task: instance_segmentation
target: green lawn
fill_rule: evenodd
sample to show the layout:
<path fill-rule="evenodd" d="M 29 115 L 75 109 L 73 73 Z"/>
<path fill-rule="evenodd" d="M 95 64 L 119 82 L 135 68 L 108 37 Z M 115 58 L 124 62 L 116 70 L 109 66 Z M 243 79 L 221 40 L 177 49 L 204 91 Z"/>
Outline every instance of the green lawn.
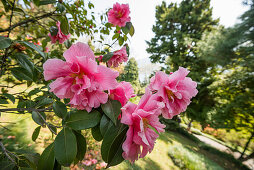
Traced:
<path fill-rule="evenodd" d="M 204 170 L 211 170 L 232 169 L 230 170 L 239 169 L 243 169 L 240 167 L 222 155 L 221 155 L 219 151 L 215 153 L 208 150 L 203 149 L 203 145 L 202 142 L 195 142 L 191 140 L 180 134 L 173 132 L 167 132 L 162 134 L 158 140 L 153 151 L 144 158 L 137 161 L 132 165 L 126 161 L 117 166 L 109 168 L 112 170 L 139 170 L 143 169 L 152 170 L 168 170 L 175 169 Z"/>
<path fill-rule="evenodd" d="M 187 169 L 193 170 L 200 169 L 204 170 L 209 169 L 219 170 L 222 169 L 247 169 L 244 167 L 240 167 L 238 163 L 225 153 L 222 153 L 219 151 L 206 145 L 198 140 L 194 140 L 176 132 L 166 132 L 161 134 L 159 138 L 156 142 L 154 150 L 144 158 L 137 161 L 132 165 L 127 161 L 124 162 L 117 166 L 109 168 L 111 170 L 141 170 L 139 169 L 156 170 Z M 3 142 L 8 149 L 12 151 L 17 149 L 28 150 L 41 153 L 45 146 L 52 140 L 51 137 L 52 137 L 47 128 L 42 128 L 40 135 L 36 142 L 32 142 L 31 138 L 33 131 L 37 126 L 31 119 L 31 114 L 19 115 L 7 114 L 3 114 L 0 118 L 0 122 L 4 122 L 11 121 L 16 123 L 14 124 L 9 124 L 5 127 L 9 129 L 0 128 L 0 134 L 3 139 Z M 11 136 L 15 136 L 15 138 L 9 137 Z"/>

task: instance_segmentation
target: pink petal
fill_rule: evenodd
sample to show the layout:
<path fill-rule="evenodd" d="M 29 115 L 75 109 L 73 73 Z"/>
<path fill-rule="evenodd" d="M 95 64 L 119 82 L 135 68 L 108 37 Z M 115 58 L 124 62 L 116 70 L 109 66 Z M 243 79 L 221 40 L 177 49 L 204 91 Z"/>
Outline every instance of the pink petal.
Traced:
<path fill-rule="evenodd" d="M 43 64 L 44 74 L 44 79 L 47 81 L 53 79 L 55 79 L 59 77 L 63 77 L 69 75 L 71 72 L 70 68 L 68 64 L 68 63 L 65 62 L 59 59 L 49 59 Z"/>
<path fill-rule="evenodd" d="M 65 51 L 63 55 L 67 62 L 73 63 L 74 62 L 78 62 L 77 59 L 77 57 L 86 57 L 90 58 L 94 60 L 95 58 L 94 54 L 90 47 L 88 47 L 90 46 L 84 43 L 79 42 L 77 43 L 72 45 L 69 49 Z"/>

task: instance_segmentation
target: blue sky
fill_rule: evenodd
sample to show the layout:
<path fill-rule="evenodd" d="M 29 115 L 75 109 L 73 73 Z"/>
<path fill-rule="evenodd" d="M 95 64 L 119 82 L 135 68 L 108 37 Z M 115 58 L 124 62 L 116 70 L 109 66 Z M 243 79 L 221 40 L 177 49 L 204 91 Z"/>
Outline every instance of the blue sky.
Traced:
<path fill-rule="evenodd" d="M 147 46 L 144 40 L 150 40 L 154 35 L 152 31 L 152 27 L 155 22 L 155 5 L 161 4 L 162 0 L 117 0 L 119 1 L 113 0 L 94 0 L 92 1 L 95 6 L 95 12 L 101 13 L 106 11 L 106 9 L 111 8 L 115 2 L 124 3 L 128 3 L 130 7 L 131 15 L 131 20 L 135 28 L 135 35 L 131 39 L 130 44 L 130 57 L 134 57 L 137 61 L 140 69 L 140 77 L 142 81 L 146 74 L 147 76 L 154 70 L 159 69 L 159 66 L 155 64 L 151 64 L 149 59 L 149 55 L 146 51 Z M 245 11 L 247 10 L 247 7 L 242 5 L 242 0 L 211 0 L 211 5 L 213 8 L 213 18 L 220 18 L 220 23 L 226 27 L 233 26 L 237 22 L 237 18 Z M 167 3 L 174 2 L 179 2 L 182 0 L 166 0 Z"/>

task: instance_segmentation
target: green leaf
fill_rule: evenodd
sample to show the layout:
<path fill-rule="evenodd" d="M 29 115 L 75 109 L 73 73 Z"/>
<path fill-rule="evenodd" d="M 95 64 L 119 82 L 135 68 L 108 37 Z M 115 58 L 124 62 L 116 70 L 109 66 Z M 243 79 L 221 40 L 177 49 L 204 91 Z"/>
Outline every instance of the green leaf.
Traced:
<path fill-rule="evenodd" d="M 114 34 L 114 36 L 112 38 L 112 40 L 117 39 L 120 35 L 118 33 Z"/>
<path fill-rule="evenodd" d="M 110 128 L 112 126 L 113 126 L 112 120 L 111 122 L 110 119 L 105 115 L 103 115 L 100 122 L 100 131 L 103 137 L 104 137 L 105 134 L 109 127 Z"/>
<path fill-rule="evenodd" d="M 36 51 L 44 58 L 46 57 L 45 53 L 41 50 L 35 45 L 32 43 L 25 41 L 19 41 L 19 43 L 23 44 L 32 49 Z"/>
<path fill-rule="evenodd" d="M 68 21 L 66 17 L 62 17 L 60 21 L 61 22 L 60 26 L 61 30 L 63 33 L 63 34 L 68 35 L 69 33 L 69 25 Z"/>
<path fill-rule="evenodd" d="M 100 131 L 100 126 L 98 125 L 96 126 L 91 129 L 93 138 L 97 141 L 101 141 L 103 138 L 103 137 Z"/>
<path fill-rule="evenodd" d="M 54 143 L 51 144 L 45 149 L 40 157 L 38 164 L 38 170 L 53 170 L 54 166 L 55 159 L 54 150 Z"/>
<path fill-rule="evenodd" d="M 34 4 L 37 6 L 39 6 L 40 2 L 40 0 L 33 0 Z"/>
<path fill-rule="evenodd" d="M 51 35 L 52 36 L 56 36 L 58 32 L 58 28 L 54 26 L 51 26 L 49 30 Z"/>
<path fill-rule="evenodd" d="M 74 134 L 71 129 L 67 128 L 63 128 L 57 136 L 56 135 L 55 142 L 55 156 L 57 160 L 61 165 L 66 166 L 70 166 L 70 165 L 73 161 L 75 158 L 77 154 L 77 143 L 76 138 Z"/>
<path fill-rule="evenodd" d="M 15 164 L 15 163 L 11 161 L 6 158 L 6 159 L 0 161 L 0 169 L 3 170 L 10 170 L 14 169 L 16 165 Z"/>
<path fill-rule="evenodd" d="M 116 126 L 111 126 L 107 131 L 104 137 L 101 148 L 101 154 L 103 159 L 108 165 L 107 167 L 116 165 L 120 163 L 124 160 L 122 157 L 123 150 L 122 149 L 122 145 L 126 137 L 126 133 L 128 129 L 129 128 L 125 125 L 118 122 L 118 125 Z"/>
<path fill-rule="evenodd" d="M 46 5 L 56 3 L 56 1 L 52 0 L 42 0 L 39 2 L 39 6 L 42 5 Z"/>
<path fill-rule="evenodd" d="M 6 93 L 2 94 L 14 103 L 13 104 L 15 103 L 15 97 L 13 95 Z"/>
<path fill-rule="evenodd" d="M 15 56 L 17 60 L 21 67 L 25 69 L 32 75 L 33 75 L 34 68 L 34 64 L 27 58 L 29 58 L 26 54 L 22 53 L 16 53 Z"/>
<path fill-rule="evenodd" d="M 33 111 L 32 114 L 32 119 L 38 124 L 42 126 L 43 126 L 45 122 L 43 121 L 46 120 L 46 114 L 44 112 L 38 113 L 40 112 Z M 44 120 L 42 118 L 43 116 Z"/>
<path fill-rule="evenodd" d="M 72 111 L 71 110 L 70 115 L 66 120 L 65 124 L 75 130 L 82 130 L 90 128 L 96 126 L 99 122 L 101 118 L 101 114 L 97 111 L 95 110 L 89 113 L 87 111 L 83 110 L 79 110 L 75 111 Z"/>
<path fill-rule="evenodd" d="M 121 112 L 121 107 L 122 107 L 120 102 L 116 100 L 108 100 L 108 102 L 104 104 L 101 105 L 101 107 L 103 111 L 112 121 L 116 126 L 116 122 L 118 117 Z"/>
<path fill-rule="evenodd" d="M 32 135 L 32 140 L 35 141 L 36 141 L 36 140 L 38 137 L 40 132 L 41 126 L 38 126 L 34 131 Z"/>
<path fill-rule="evenodd" d="M 0 50 L 7 48 L 12 44 L 10 43 L 12 43 L 10 38 L 2 36 L 0 36 Z"/>
<path fill-rule="evenodd" d="M 64 119 L 66 117 L 67 113 L 67 109 L 65 104 L 59 101 L 57 101 L 53 103 L 53 109 L 56 115 L 61 118 Z"/>
<path fill-rule="evenodd" d="M 135 31 L 134 27 L 133 26 L 132 24 L 130 30 L 129 34 L 132 36 L 134 35 Z"/>
<path fill-rule="evenodd" d="M 65 46 L 68 50 L 72 45 L 72 44 L 70 40 L 66 40 L 64 43 Z"/>
<path fill-rule="evenodd" d="M 38 88 L 36 88 L 32 90 L 28 93 L 28 96 L 32 96 L 42 91 Z"/>
<path fill-rule="evenodd" d="M 0 104 L 8 104 L 8 101 L 5 99 L 1 99 L 0 97 Z"/>
<path fill-rule="evenodd" d="M 21 81 L 23 80 L 32 81 L 33 81 L 33 75 L 25 69 L 20 67 L 15 67 L 10 69 L 12 74 L 13 74 L 14 77 Z"/>
<path fill-rule="evenodd" d="M 50 104 L 53 103 L 53 99 L 49 98 L 45 98 L 41 100 L 40 100 L 38 104 L 37 103 L 37 107 L 42 107 Z"/>
<path fill-rule="evenodd" d="M 74 130 L 75 137 L 76 135 L 77 145 L 77 152 L 76 159 L 80 161 L 82 161 L 84 158 L 86 152 L 86 148 L 87 146 L 85 137 L 80 133 L 79 133 L 75 131 Z"/>
<path fill-rule="evenodd" d="M 124 34 L 128 34 L 130 31 L 132 24 L 131 22 L 127 22 L 125 26 L 126 27 L 123 27 L 121 28 L 124 33 Z"/>
<path fill-rule="evenodd" d="M 121 36 L 118 40 L 120 46 L 122 46 L 124 42 L 124 38 L 122 37 Z"/>
<path fill-rule="evenodd" d="M 60 4 L 62 3 L 57 3 L 57 8 L 61 13 L 64 12 L 65 8 L 64 5 Z"/>
<path fill-rule="evenodd" d="M 113 54 L 114 53 L 110 52 L 104 55 L 103 56 L 102 61 L 104 62 L 108 62 L 106 61 L 110 60 L 113 55 Z"/>

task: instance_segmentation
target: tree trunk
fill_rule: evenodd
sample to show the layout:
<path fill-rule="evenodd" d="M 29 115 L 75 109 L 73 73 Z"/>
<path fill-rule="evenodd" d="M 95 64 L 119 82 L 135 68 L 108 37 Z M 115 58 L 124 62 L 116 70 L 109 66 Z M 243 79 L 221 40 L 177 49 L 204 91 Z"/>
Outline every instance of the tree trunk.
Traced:
<path fill-rule="evenodd" d="M 241 154 L 241 157 L 240 155 L 239 160 L 242 160 L 245 152 L 246 151 L 251 140 L 254 136 L 254 132 L 253 131 L 250 137 L 245 145 L 244 150 Z"/>
<path fill-rule="evenodd" d="M 192 125 L 193 119 L 190 119 L 192 120 L 188 123 L 188 127 L 187 130 L 190 131 Z"/>
<path fill-rule="evenodd" d="M 242 161 L 247 161 L 249 159 L 254 158 L 254 153 L 253 151 L 250 155 L 245 158 L 242 158 L 241 161 L 244 162 Z"/>

